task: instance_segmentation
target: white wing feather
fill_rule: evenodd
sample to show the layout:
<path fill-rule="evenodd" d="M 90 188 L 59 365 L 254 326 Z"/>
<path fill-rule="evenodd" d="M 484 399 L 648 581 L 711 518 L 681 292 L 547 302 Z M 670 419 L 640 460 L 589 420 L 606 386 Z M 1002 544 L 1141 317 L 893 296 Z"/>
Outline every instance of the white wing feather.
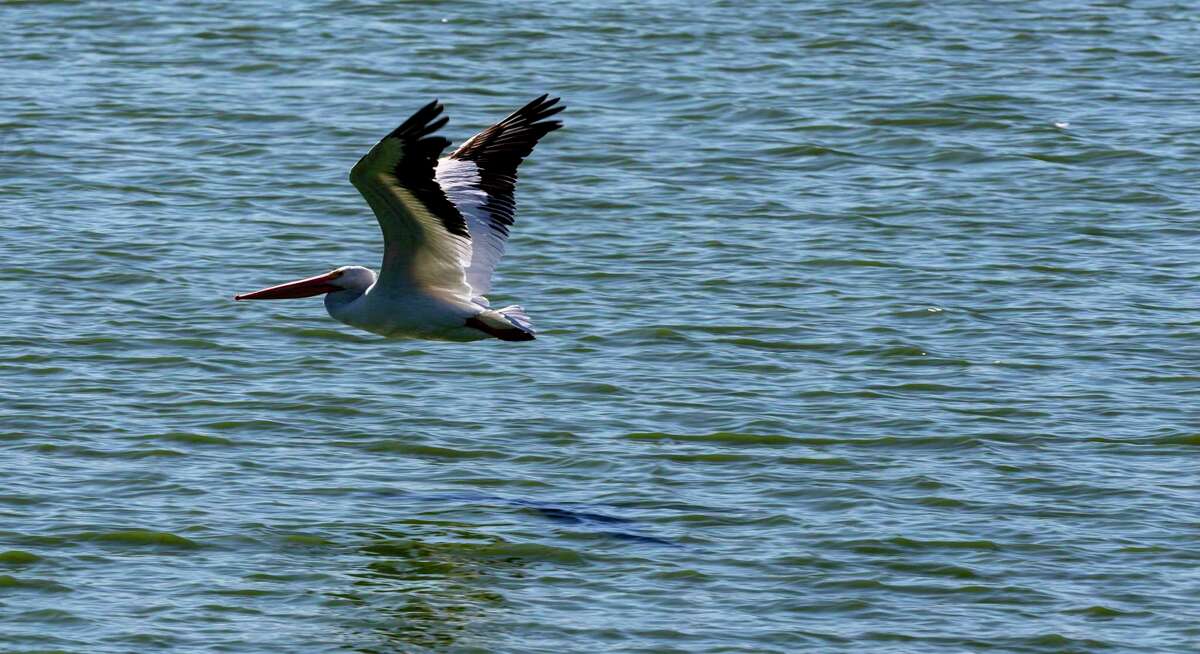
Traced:
<path fill-rule="evenodd" d="M 503 255 L 510 228 L 515 219 L 515 189 L 518 167 L 542 137 L 562 126 L 561 122 L 549 119 L 563 109 L 558 99 L 543 95 L 466 141 L 449 156 L 438 161 L 436 179 L 450 200 L 463 216 L 470 233 L 472 248 L 465 275 L 474 295 L 479 299 L 490 290 L 493 272 Z"/>
<path fill-rule="evenodd" d="M 482 297 L 491 289 L 491 278 L 497 264 L 504 254 L 506 241 L 505 232 L 498 231 L 493 224 L 494 216 L 485 206 L 490 196 L 480 188 L 479 168 L 471 161 L 444 158 L 439 160 L 436 172 L 437 181 L 466 220 L 472 239 L 469 263 L 466 267 L 465 278 L 475 296 Z"/>

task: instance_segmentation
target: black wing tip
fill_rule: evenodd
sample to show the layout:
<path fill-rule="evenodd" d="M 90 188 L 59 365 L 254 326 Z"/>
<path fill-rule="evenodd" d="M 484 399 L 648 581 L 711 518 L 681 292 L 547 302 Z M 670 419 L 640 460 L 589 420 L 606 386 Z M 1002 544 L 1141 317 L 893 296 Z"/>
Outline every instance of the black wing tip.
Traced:
<path fill-rule="evenodd" d="M 548 93 L 537 97 L 512 114 L 510 118 L 518 119 L 528 124 L 533 124 L 555 115 L 566 109 L 566 105 L 560 104 L 561 98 L 557 97 L 551 98 Z M 561 122 L 558 121 L 555 129 L 562 126 Z"/>
<path fill-rule="evenodd" d="M 399 126 L 388 134 L 388 138 L 398 138 L 406 140 L 420 139 L 434 133 L 447 124 L 449 117 L 442 115 L 445 106 L 436 98 L 420 108 Z"/>
<path fill-rule="evenodd" d="M 423 135 L 432 134 L 440 129 L 448 123 L 449 117 L 447 116 L 441 116 L 441 117 L 425 125 L 423 132 Z"/>
<path fill-rule="evenodd" d="M 420 139 L 421 144 L 433 149 L 435 153 L 439 153 L 449 146 L 451 144 L 451 140 L 445 137 L 439 136 L 428 136 Z"/>
<path fill-rule="evenodd" d="M 563 127 L 564 123 L 559 120 L 547 120 L 567 108 L 559 103 L 560 98 L 543 94 L 468 140 L 450 155 L 452 159 L 473 161 L 491 169 L 491 176 L 506 175 L 515 179 L 515 171 L 525 157 L 529 156 L 539 140 L 547 134 Z M 506 182 L 511 185 L 511 179 Z"/>
<path fill-rule="evenodd" d="M 422 117 L 426 122 L 444 111 L 444 106 L 437 97 L 420 108 L 413 114 L 412 118 Z"/>
<path fill-rule="evenodd" d="M 516 111 L 499 124 L 512 125 L 520 124 L 539 127 L 547 132 L 563 128 L 563 122 L 559 120 L 549 121 L 547 119 L 558 114 L 567 108 L 561 101 L 561 97 L 550 97 L 549 93 L 544 93 Z M 432 134 L 448 124 L 449 117 L 442 115 L 445 109 L 439 98 L 435 99 L 423 106 L 387 136 L 398 138 L 418 139 Z"/>

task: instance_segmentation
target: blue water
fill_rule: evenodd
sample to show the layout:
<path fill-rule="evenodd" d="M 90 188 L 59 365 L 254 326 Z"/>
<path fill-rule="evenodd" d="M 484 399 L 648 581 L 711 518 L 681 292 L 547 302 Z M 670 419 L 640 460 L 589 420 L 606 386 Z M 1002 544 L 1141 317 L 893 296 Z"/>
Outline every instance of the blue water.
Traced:
<path fill-rule="evenodd" d="M 587 4 L 447 2 L 135 2 L 0 2 L 0 294 L 0 652 L 914 652 L 1191 652 L 1199 650 L 1200 308 L 1197 74 L 1200 16 L 1187 2 L 660 2 Z M 360 155 L 419 106 L 439 96 L 452 120 L 443 132 L 457 143 L 544 91 L 564 97 L 566 128 L 548 136 L 522 168 L 517 224 L 491 300 L 525 305 L 541 331 L 535 343 L 390 342 L 333 322 L 317 300 L 234 304 L 233 294 L 351 264 L 378 265 L 379 227 L 345 177 Z"/>

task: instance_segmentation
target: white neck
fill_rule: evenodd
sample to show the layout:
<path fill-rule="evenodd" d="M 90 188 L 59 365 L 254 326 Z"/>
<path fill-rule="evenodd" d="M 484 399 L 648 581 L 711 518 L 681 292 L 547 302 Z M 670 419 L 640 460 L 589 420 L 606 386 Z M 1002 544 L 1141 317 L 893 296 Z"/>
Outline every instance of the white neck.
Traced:
<path fill-rule="evenodd" d="M 324 299 L 325 306 L 330 315 L 343 322 L 347 322 L 345 317 L 348 313 L 353 311 L 352 305 L 363 296 L 376 281 L 376 276 L 373 271 L 363 267 L 354 266 L 345 268 L 342 276 L 338 278 L 336 284 L 343 289 L 327 293 Z"/>

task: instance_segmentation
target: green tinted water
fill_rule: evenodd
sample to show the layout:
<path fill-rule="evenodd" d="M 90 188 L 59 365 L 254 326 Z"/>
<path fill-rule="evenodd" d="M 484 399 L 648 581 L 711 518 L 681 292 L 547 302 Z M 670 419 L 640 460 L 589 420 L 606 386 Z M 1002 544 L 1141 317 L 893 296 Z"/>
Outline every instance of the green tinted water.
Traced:
<path fill-rule="evenodd" d="M 0 327 L 0 650 L 87 652 L 1191 652 L 1200 638 L 1195 546 L 1200 377 L 1196 82 L 1197 13 L 1181 3 L 643 3 L 595 5 L 329 2 L 295 3 L 0 2 L 0 287 L 6 300 Z M 318 300 L 234 305 L 231 294 L 349 264 L 377 265 L 378 229 L 345 174 L 380 136 L 434 96 L 446 102 L 456 143 L 543 91 L 564 96 L 566 122 L 523 167 L 518 222 L 492 301 L 523 303 L 542 331 L 534 344 L 389 342 L 349 330 L 326 316 Z"/>

